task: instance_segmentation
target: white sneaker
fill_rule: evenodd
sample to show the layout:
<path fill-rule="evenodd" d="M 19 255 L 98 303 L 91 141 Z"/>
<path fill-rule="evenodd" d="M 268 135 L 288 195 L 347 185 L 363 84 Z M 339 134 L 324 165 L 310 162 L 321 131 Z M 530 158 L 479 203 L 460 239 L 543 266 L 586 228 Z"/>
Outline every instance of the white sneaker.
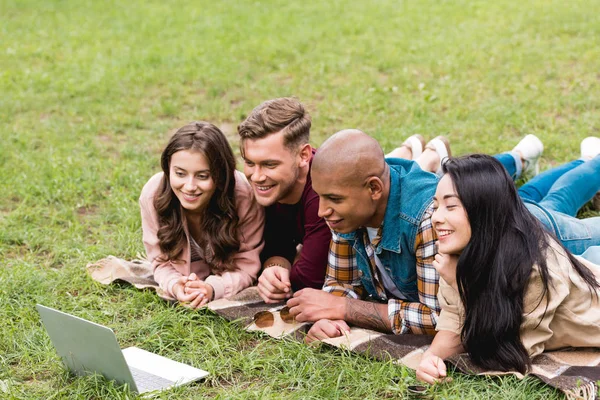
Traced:
<path fill-rule="evenodd" d="M 407 148 L 411 149 L 412 155 L 412 159 L 415 160 L 421 155 L 425 147 L 425 140 L 423 136 L 419 134 L 414 134 L 405 140 L 401 146 L 407 147 Z"/>
<path fill-rule="evenodd" d="M 544 146 L 540 139 L 536 136 L 532 134 L 528 134 L 511 150 L 519 153 L 523 161 L 524 166 L 523 167 L 522 176 L 528 175 L 529 176 L 536 176 L 539 172 L 539 159 L 543 152 Z"/>
<path fill-rule="evenodd" d="M 442 136 L 438 136 L 428 142 L 425 147 L 434 150 L 438 154 L 439 158 L 439 162 L 436 169 L 436 174 L 440 177 L 442 170 L 441 165 L 446 162 L 449 157 L 451 157 L 451 151 L 449 141 L 446 137 Z"/>
<path fill-rule="evenodd" d="M 580 146 L 581 150 L 581 159 L 588 161 L 600 154 L 600 138 L 596 137 L 587 137 L 582 141 Z"/>

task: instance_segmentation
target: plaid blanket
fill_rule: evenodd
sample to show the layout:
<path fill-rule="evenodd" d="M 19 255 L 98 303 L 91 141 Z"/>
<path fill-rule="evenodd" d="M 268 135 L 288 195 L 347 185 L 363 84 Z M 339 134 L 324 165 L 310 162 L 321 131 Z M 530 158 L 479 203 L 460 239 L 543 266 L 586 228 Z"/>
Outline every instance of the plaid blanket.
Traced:
<path fill-rule="evenodd" d="M 595 399 L 597 391 L 596 382 L 600 380 L 600 349 L 571 349 L 562 351 L 546 352 L 533 359 L 531 374 L 547 384 L 564 392 L 568 399 Z M 236 321 L 250 331 L 261 331 L 275 338 L 290 337 L 301 341 L 310 326 L 305 323 L 286 322 L 281 318 L 280 311 L 284 304 L 275 305 L 263 303 L 255 286 L 251 287 L 228 299 L 220 299 L 209 303 L 207 307 L 229 321 Z M 337 347 L 341 347 L 378 359 L 386 360 L 393 359 L 409 368 L 416 369 L 423 353 L 429 346 L 433 337 L 421 335 L 393 335 L 360 328 L 352 328 L 350 333 L 342 337 L 326 340 L 325 343 Z M 138 288 L 155 290 L 160 297 L 170 301 L 174 300 L 161 290 L 153 279 L 151 264 L 145 260 L 127 261 L 109 255 L 109 257 L 87 265 L 87 271 L 93 279 L 103 284 L 109 284 L 116 281 L 126 282 Z M 506 373 L 484 370 L 474 365 L 466 354 L 460 354 L 445 360 L 462 373 L 478 375 L 501 375 Z M 273 322 L 266 327 L 259 327 L 254 321 L 255 316 L 262 311 L 270 311 L 273 316 Z M 511 373 L 521 378 L 521 373 Z"/>

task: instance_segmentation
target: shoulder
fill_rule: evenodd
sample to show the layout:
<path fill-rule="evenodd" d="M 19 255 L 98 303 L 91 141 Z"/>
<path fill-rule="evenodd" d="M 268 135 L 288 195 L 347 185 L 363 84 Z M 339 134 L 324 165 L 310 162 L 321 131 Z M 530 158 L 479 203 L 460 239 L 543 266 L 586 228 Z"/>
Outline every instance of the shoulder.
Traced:
<path fill-rule="evenodd" d="M 548 271 L 553 275 L 557 275 L 563 277 L 568 277 L 572 266 L 566 250 L 559 245 L 554 238 L 547 236 L 549 244 L 548 248 L 546 250 L 546 257 L 545 255 Z M 539 273 L 539 268 L 536 264 L 532 269 L 537 273 Z"/>
<path fill-rule="evenodd" d="M 139 200 L 142 201 L 148 201 L 148 200 L 152 201 L 160 185 L 163 178 L 164 174 L 163 172 L 159 172 L 150 178 L 144 186 L 141 192 Z"/>
<path fill-rule="evenodd" d="M 255 199 L 253 191 L 251 187 L 243 173 L 236 170 L 235 175 L 236 184 L 235 185 L 235 201 L 238 215 L 242 216 L 246 214 L 250 211 L 253 213 L 264 213 L 263 208 L 259 206 Z"/>
<path fill-rule="evenodd" d="M 235 180 L 235 194 L 236 200 L 241 201 L 245 201 L 245 202 L 254 200 L 254 196 L 252 190 L 252 189 L 245 176 L 242 172 L 236 170 L 234 174 Z"/>

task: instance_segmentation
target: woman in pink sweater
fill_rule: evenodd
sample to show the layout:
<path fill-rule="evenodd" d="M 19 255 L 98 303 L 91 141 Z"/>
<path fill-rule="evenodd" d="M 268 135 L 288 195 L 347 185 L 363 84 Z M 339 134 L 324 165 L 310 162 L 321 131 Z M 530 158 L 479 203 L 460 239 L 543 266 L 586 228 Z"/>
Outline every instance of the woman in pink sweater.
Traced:
<path fill-rule="evenodd" d="M 173 135 L 161 156 L 161 166 L 163 171 L 153 176 L 145 185 L 139 199 L 142 219 L 143 239 L 147 254 L 154 268 L 154 279 L 168 295 L 193 308 L 198 308 L 212 300 L 231 296 L 254 283 L 260 268 L 259 254 L 263 246 L 264 211 L 255 201 L 252 191 L 243 174 L 235 170 L 235 160 L 232 150 L 223 133 L 214 125 L 204 122 L 193 122 L 182 127 Z"/>

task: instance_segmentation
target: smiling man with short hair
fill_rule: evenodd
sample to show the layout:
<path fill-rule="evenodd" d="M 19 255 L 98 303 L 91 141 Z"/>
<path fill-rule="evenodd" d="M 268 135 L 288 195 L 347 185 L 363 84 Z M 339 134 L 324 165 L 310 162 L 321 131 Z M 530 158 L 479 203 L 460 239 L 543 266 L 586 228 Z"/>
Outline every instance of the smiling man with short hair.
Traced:
<path fill-rule="evenodd" d="M 313 187 L 320 199 L 319 216 L 323 217 L 334 232 L 329 253 L 327 273 L 323 290 L 304 289 L 296 293 L 287 303 L 297 320 L 315 322 L 308 335 L 308 341 L 339 336 L 352 325 L 384 332 L 434 334 L 439 307 L 437 300 L 438 275 L 433 265 L 435 253 L 435 233 L 432 227 L 433 197 L 437 183 L 436 175 L 421 170 L 414 161 L 395 159 L 385 159 L 383 151 L 376 140 L 357 130 L 345 130 L 335 134 L 320 147 L 314 158 L 312 169 Z"/>
<path fill-rule="evenodd" d="M 312 118 L 296 98 L 278 98 L 261 103 L 238 127 L 241 151 L 244 159 L 244 172 L 252 186 L 257 202 L 266 208 L 265 247 L 261 256 L 264 270 L 259 278 L 258 289 L 261 296 L 268 303 L 278 302 L 289 298 L 294 290 L 305 288 L 319 288 L 323 286 L 331 233 L 324 220 L 318 216 L 319 198 L 313 190 L 310 169 L 315 150 L 308 144 Z"/>

